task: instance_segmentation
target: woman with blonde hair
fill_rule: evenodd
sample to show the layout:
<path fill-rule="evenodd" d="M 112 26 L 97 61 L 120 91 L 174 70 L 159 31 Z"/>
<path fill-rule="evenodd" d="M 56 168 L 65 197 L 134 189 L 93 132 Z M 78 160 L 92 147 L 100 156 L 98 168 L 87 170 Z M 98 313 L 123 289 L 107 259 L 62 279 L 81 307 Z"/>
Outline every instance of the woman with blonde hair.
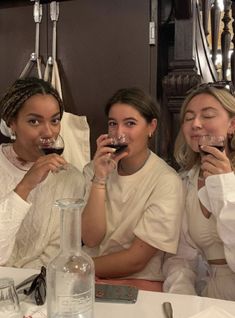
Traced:
<path fill-rule="evenodd" d="M 222 299 L 235 300 L 235 216 L 234 212 L 235 206 L 235 135 L 235 99 L 232 85 L 228 91 L 226 82 L 203 84 L 190 92 L 183 103 L 180 116 L 181 126 L 175 145 L 175 157 L 182 169 L 181 174 L 185 187 L 186 196 L 185 209 L 180 245 L 176 256 L 169 257 L 164 266 L 165 279 L 164 286 L 164 291 L 174 293 L 193 294 Z M 221 151 L 215 147 L 207 145 L 199 146 L 201 136 L 222 136 L 225 140 L 224 150 Z"/>

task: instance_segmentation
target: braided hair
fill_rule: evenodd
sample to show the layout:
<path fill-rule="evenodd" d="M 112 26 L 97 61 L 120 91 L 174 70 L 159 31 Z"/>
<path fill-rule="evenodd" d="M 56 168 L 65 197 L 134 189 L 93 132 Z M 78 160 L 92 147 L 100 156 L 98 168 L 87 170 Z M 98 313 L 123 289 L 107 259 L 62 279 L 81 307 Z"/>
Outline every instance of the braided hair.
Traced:
<path fill-rule="evenodd" d="M 18 113 L 22 107 L 25 102 L 31 97 L 37 94 L 41 94 L 44 95 L 48 94 L 53 96 L 57 101 L 59 105 L 60 113 L 60 118 L 62 118 L 64 107 L 63 102 L 60 97 L 56 89 L 54 89 L 50 83 L 41 79 L 34 77 L 27 77 L 29 78 L 19 79 L 14 82 L 14 83 L 7 91 L 3 96 L 0 101 L 0 118 L 4 120 L 9 127 L 10 122 L 17 118 Z"/>

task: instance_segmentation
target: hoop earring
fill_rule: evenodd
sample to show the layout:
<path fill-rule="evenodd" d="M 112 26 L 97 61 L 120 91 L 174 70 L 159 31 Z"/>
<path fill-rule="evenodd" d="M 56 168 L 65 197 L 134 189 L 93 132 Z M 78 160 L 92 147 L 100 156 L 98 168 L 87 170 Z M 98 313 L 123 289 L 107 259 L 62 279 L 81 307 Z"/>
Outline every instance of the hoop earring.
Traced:
<path fill-rule="evenodd" d="M 15 132 L 11 130 L 10 134 L 10 138 L 13 143 L 16 139 L 16 135 Z"/>

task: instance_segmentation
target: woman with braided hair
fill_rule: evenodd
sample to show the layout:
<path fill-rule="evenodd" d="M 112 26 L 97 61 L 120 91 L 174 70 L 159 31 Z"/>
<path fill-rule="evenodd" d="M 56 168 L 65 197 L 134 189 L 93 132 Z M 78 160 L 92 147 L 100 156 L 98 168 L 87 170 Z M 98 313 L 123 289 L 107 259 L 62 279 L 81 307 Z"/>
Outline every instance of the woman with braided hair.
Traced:
<path fill-rule="evenodd" d="M 65 169 L 55 174 L 58 169 L 67 165 L 63 157 L 56 154 L 42 155 L 39 146 L 39 139 L 56 138 L 60 131 L 60 123 L 63 112 L 63 103 L 57 92 L 49 83 L 37 78 L 18 79 L 9 89 L 0 101 L 0 116 L 9 128 L 11 132 L 12 143 L 0 145 L 0 182 L 2 186 L 0 190 L 0 265 L 8 266 L 38 268 L 46 264 L 58 253 L 59 243 L 59 213 L 52 207 L 55 200 L 68 197 L 80 198 L 84 196 L 84 180 L 81 172 L 74 168 Z"/>

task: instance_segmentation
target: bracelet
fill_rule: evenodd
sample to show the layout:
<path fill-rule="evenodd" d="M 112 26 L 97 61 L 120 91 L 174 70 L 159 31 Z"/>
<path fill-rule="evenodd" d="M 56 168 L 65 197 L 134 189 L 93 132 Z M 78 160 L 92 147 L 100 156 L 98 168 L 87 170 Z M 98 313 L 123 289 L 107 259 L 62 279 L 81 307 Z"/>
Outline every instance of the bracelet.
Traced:
<path fill-rule="evenodd" d="M 103 178 L 97 177 L 95 174 L 91 180 L 91 182 L 92 182 L 99 185 L 104 186 L 106 185 L 106 177 Z"/>
<path fill-rule="evenodd" d="M 93 188 L 98 189 L 105 190 L 106 189 L 105 185 L 101 185 L 96 183 L 93 183 L 92 186 Z"/>

